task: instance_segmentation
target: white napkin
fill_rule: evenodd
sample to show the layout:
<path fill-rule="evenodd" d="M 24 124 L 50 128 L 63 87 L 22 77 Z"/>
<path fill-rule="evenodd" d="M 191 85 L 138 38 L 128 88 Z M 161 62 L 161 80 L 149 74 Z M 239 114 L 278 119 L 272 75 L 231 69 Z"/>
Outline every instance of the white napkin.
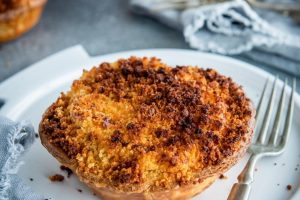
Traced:
<path fill-rule="evenodd" d="M 151 16 L 172 27 L 182 31 L 184 36 L 190 47 L 203 51 L 213 52 L 226 55 L 235 55 L 240 54 L 257 62 L 265 63 L 296 75 L 300 77 L 300 36 L 300 28 L 293 20 L 278 13 L 270 11 L 256 9 L 255 12 L 244 0 L 237 0 L 203 6 L 196 8 L 188 9 L 181 11 L 173 9 L 165 10 L 154 10 L 157 0 L 131 0 L 130 5 L 132 10 L 137 13 Z"/>

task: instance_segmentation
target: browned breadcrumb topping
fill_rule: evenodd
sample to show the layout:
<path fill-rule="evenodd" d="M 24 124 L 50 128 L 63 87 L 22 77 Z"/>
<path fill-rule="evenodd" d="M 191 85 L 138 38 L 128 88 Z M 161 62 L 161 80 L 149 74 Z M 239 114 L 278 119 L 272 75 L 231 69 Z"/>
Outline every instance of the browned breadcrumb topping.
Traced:
<path fill-rule="evenodd" d="M 64 180 L 64 176 L 59 174 L 56 174 L 48 177 L 50 181 L 55 182 L 62 182 Z"/>
<path fill-rule="evenodd" d="M 60 169 L 66 172 L 67 174 L 68 179 L 73 173 L 72 170 L 65 166 L 62 165 L 61 164 Z"/>
<path fill-rule="evenodd" d="M 227 162 L 232 156 L 242 154 L 249 143 L 252 133 L 250 124 L 254 115 L 250 101 L 245 95 L 241 87 L 236 84 L 229 78 L 218 74 L 215 70 L 186 66 L 169 67 L 156 58 L 140 58 L 132 57 L 128 59 L 121 59 L 114 63 L 104 63 L 88 71 L 84 71 L 82 77 L 74 82 L 70 91 L 62 94 L 44 115 L 40 127 L 40 131 L 45 133 L 52 144 L 62 149 L 70 159 L 76 160 L 77 166 L 76 172 L 94 181 L 100 186 L 108 186 L 115 189 L 132 191 L 143 190 L 151 191 L 156 188 L 173 188 L 179 185 L 201 182 L 203 178 L 208 177 L 234 163 Z"/>

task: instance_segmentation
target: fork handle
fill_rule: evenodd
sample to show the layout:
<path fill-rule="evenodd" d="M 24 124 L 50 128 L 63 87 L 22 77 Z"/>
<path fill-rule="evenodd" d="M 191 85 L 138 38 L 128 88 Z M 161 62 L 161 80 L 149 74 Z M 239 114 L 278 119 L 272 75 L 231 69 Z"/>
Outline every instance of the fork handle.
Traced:
<path fill-rule="evenodd" d="M 235 183 L 232 188 L 230 193 L 227 199 L 228 200 L 245 200 L 249 199 L 251 188 L 251 183 Z"/>
<path fill-rule="evenodd" d="M 251 187 L 253 180 L 254 168 L 257 161 L 260 157 L 260 156 L 256 154 L 252 154 L 249 159 L 246 165 L 243 170 L 238 177 L 238 183 L 236 183 L 234 184 L 228 197 L 227 200 L 248 200 L 250 195 Z"/>

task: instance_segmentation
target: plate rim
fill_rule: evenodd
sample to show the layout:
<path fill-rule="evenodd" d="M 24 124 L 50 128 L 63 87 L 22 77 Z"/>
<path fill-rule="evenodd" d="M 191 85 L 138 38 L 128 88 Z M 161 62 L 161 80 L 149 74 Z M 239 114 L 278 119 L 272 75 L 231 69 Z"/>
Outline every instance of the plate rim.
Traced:
<path fill-rule="evenodd" d="M 93 63 L 98 60 L 103 60 L 109 57 L 121 57 L 125 55 L 129 55 L 142 54 L 142 53 L 146 54 L 148 52 L 152 52 L 152 54 L 158 54 L 161 52 L 173 54 L 171 53 L 181 53 L 192 54 L 217 60 L 215 62 L 224 61 L 222 62 L 234 63 L 244 69 L 250 71 L 259 75 L 267 79 L 276 77 L 274 75 L 254 65 L 241 60 L 240 60 L 226 56 L 210 53 L 187 49 L 165 48 L 151 48 L 149 49 L 141 49 L 125 51 L 122 51 L 114 53 L 110 53 L 97 56 L 91 56 L 83 61 L 86 63 L 83 68 L 91 67 L 90 63 Z M 38 68 L 42 67 L 36 65 L 40 63 L 52 56 L 54 56 L 64 52 L 63 50 L 48 57 L 31 65 L 25 69 L 17 73 L 0 83 L 0 89 L 4 90 L 13 89 L 9 86 L 14 84 L 20 80 L 15 78 L 17 77 L 28 76 L 32 68 Z M 295 107 L 299 107 L 297 108 L 300 109 L 300 95 L 296 90 L 295 97 Z M 7 107 L 3 110 L 4 105 L 0 110 L 0 114 L 5 116 L 11 108 Z M 300 188 L 298 188 L 291 197 L 292 199 L 299 196 L 300 192 Z M 43 86 L 36 84 L 35 90 Z M 65 51 L 69 50 L 73 47 L 65 49 Z M 55 68 L 59 69 L 58 64 Z M 16 99 L 20 99 L 23 97 L 19 97 Z M 50 77 L 48 81 L 51 81 Z M 43 63 L 44 65 L 47 63 Z M 74 46 L 77 47 L 79 46 Z"/>

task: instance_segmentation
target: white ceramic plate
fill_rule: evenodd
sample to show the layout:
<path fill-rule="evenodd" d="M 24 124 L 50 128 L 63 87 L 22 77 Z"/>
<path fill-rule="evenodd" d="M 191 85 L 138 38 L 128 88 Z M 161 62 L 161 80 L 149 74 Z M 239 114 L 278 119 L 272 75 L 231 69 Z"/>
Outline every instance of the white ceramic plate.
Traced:
<path fill-rule="evenodd" d="M 267 78 L 274 78 L 270 74 L 246 63 L 229 58 L 210 54 L 187 50 L 174 50 L 170 49 L 158 50 L 142 50 L 119 53 L 90 58 L 87 54 L 79 45 L 54 55 L 30 67 L 7 80 L 0 85 L 0 98 L 4 98 L 6 101 L 5 105 L 0 109 L 0 113 L 14 120 L 19 120 L 26 119 L 32 122 L 37 130 L 39 122 L 44 111 L 58 96 L 61 91 L 65 91 L 69 89 L 71 82 L 79 77 L 83 69 L 88 69 L 97 64 L 104 61 L 114 61 L 119 58 L 125 58 L 132 55 L 139 56 L 155 56 L 160 58 L 165 62 L 171 65 L 197 65 L 206 68 L 214 68 L 223 74 L 230 76 L 238 83 L 243 86 L 247 94 L 256 105 L 265 82 Z M 300 119 L 300 99 L 297 94 L 295 108 L 294 119 L 292 127 L 291 136 L 285 153 L 279 157 L 265 158 L 258 163 L 256 167 L 255 178 L 250 199 L 254 200 L 263 199 L 281 200 L 290 199 L 300 199 L 299 193 L 300 177 L 300 136 L 298 132 L 300 124 L 296 121 Z M 38 192 L 49 198 L 59 200 L 79 200 L 83 199 L 88 200 L 97 199 L 86 186 L 80 183 L 76 177 L 72 176 L 61 183 L 51 183 L 47 177 L 56 173 L 62 173 L 59 168 L 59 164 L 42 146 L 38 140 L 27 153 L 23 159 L 26 163 L 19 169 L 19 175 L 31 186 Z M 231 187 L 246 162 L 248 154 L 242 160 L 225 174 L 229 179 L 218 180 L 210 187 L 201 194 L 192 199 L 197 200 L 203 199 L 226 200 Z M 289 191 L 285 188 L 291 184 L 293 189 Z M 279 83 L 277 87 L 281 87 L 282 83 Z M 81 194 L 76 190 L 81 189 Z M 31 178 L 35 179 L 32 181 L 28 180 Z"/>

